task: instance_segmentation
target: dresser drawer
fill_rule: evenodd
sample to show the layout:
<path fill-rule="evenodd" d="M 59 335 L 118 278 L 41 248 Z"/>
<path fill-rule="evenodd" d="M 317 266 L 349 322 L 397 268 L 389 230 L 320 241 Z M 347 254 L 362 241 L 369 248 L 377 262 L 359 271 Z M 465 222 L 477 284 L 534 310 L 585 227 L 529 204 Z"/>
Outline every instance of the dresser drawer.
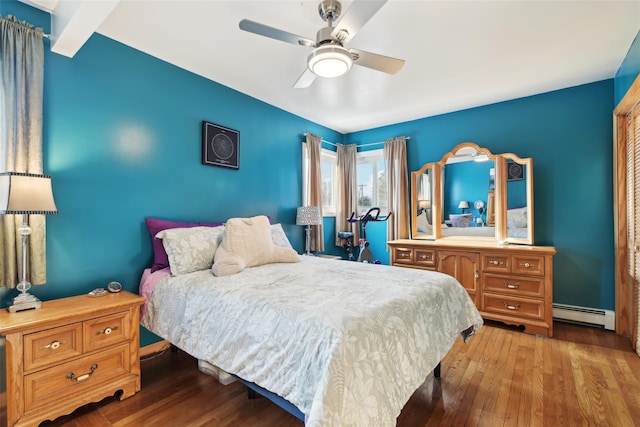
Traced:
<path fill-rule="evenodd" d="M 394 263 L 406 264 L 413 265 L 413 249 L 409 248 L 403 248 L 393 247 L 394 259 Z"/>
<path fill-rule="evenodd" d="M 84 351 L 86 352 L 107 347 L 116 343 L 129 340 L 130 338 L 129 323 L 130 325 L 129 311 L 85 321 L 84 324 Z"/>
<path fill-rule="evenodd" d="M 130 373 L 130 366 L 129 343 L 114 348 L 90 355 L 28 375 L 24 376 L 25 400 L 25 410 L 28 411 L 67 398 L 78 395 L 98 387 L 103 384 L 107 384 L 120 376 Z"/>
<path fill-rule="evenodd" d="M 483 272 L 511 273 L 511 256 L 507 254 L 495 253 L 482 253 L 481 259 L 482 267 Z"/>
<path fill-rule="evenodd" d="M 82 323 L 78 322 L 64 326 L 24 335 L 23 339 L 25 371 L 29 371 L 71 358 L 82 354 Z"/>
<path fill-rule="evenodd" d="M 414 251 L 415 258 L 414 263 L 415 265 L 427 267 L 435 267 L 436 263 L 435 249 L 420 249 L 416 248 Z"/>
<path fill-rule="evenodd" d="M 509 294 L 521 296 L 537 297 L 544 298 L 544 278 L 536 278 L 519 276 L 515 276 L 492 274 L 483 274 L 483 290 L 488 292 Z"/>
<path fill-rule="evenodd" d="M 545 265 L 543 256 L 531 255 L 512 255 L 512 273 L 522 274 L 537 275 L 543 276 L 545 273 Z"/>
<path fill-rule="evenodd" d="M 494 294 L 486 292 L 482 294 L 482 311 L 526 319 L 544 319 L 544 300 L 530 299 L 504 295 Z"/>

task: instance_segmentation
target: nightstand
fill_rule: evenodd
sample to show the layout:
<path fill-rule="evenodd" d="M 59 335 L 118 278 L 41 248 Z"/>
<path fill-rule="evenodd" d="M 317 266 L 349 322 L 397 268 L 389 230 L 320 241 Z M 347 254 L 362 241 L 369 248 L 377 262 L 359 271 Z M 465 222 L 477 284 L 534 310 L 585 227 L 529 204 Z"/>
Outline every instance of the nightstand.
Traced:
<path fill-rule="evenodd" d="M 77 408 L 91 402 L 95 402 L 121 391 L 120 400 L 127 398 L 140 391 L 139 331 L 139 309 L 145 298 L 125 291 L 98 297 L 78 296 L 43 302 L 40 309 L 10 313 L 6 310 L 0 310 L 0 335 L 6 338 L 6 399 L 0 399 L 6 402 L 6 421 L 8 426 L 36 426 L 44 420 L 51 420 L 72 412 Z"/>

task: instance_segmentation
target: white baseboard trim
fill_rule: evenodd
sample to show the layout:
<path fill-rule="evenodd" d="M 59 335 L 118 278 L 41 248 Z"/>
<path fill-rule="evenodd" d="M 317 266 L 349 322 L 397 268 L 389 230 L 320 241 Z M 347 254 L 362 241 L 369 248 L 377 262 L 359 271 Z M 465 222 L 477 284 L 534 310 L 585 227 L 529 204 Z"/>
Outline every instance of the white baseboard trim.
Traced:
<path fill-rule="evenodd" d="M 615 312 L 611 310 L 607 310 L 584 307 L 562 304 L 553 304 L 553 316 L 555 319 L 600 326 L 607 330 L 615 330 Z"/>

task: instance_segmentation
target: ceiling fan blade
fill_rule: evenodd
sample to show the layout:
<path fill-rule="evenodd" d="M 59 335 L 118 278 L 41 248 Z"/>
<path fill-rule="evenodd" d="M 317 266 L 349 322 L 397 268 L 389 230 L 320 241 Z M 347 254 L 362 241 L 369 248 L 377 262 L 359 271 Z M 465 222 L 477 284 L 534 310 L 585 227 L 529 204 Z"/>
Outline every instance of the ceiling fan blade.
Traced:
<path fill-rule="evenodd" d="M 386 2 L 387 0 L 355 0 L 336 25 L 331 35 L 343 43 L 349 42 L 356 34 L 378 11 Z"/>
<path fill-rule="evenodd" d="M 312 71 L 307 68 L 305 70 L 295 83 L 293 87 L 296 88 L 304 88 L 308 87 L 312 84 L 316 77 L 316 76 Z"/>
<path fill-rule="evenodd" d="M 356 49 L 349 49 L 349 52 L 353 55 L 355 64 L 380 71 L 390 74 L 396 74 L 403 66 L 406 61 L 403 60 Z"/>
<path fill-rule="evenodd" d="M 305 37 L 300 36 L 250 20 L 244 19 L 239 22 L 240 29 L 249 32 L 263 36 L 282 41 L 293 44 L 311 47 L 315 46 L 315 42 Z"/>

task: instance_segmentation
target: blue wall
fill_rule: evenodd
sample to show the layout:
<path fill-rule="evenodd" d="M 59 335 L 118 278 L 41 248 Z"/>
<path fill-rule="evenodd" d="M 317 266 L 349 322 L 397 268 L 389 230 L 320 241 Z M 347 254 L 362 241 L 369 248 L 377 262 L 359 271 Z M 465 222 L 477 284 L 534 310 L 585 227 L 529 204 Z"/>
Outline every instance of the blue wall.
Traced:
<path fill-rule="evenodd" d="M 407 145 L 408 167 L 409 171 L 418 170 L 423 164 L 439 160 L 459 143 L 473 142 L 495 153 L 512 152 L 523 158 L 532 157 L 534 165 L 535 242 L 539 245 L 553 245 L 559 250 L 554 260 L 554 302 L 607 309 L 614 309 L 614 277 L 612 188 L 612 139 L 613 79 L 476 108 L 349 134 L 345 137 L 346 143 L 364 144 L 400 135 L 411 137 Z M 385 228 L 376 228 L 368 231 L 369 241 L 385 242 Z M 388 263 L 388 252 L 374 252 L 375 256 Z M 384 247 L 378 244 L 378 251 L 386 251 Z"/>
<path fill-rule="evenodd" d="M 87 292 L 96 287 L 103 287 L 111 280 L 121 281 L 125 289 L 136 292 L 142 270 L 151 264 L 151 242 L 144 223 L 146 215 L 168 219 L 207 221 L 224 220 L 231 216 L 270 215 L 273 222 L 280 222 L 298 251 L 303 252 L 304 228 L 295 225 L 296 208 L 301 204 L 301 142 L 305 132 L 316 133 L 331 141 L 341 141 L 341 134 L 183 70 L 100 35 L 95 34 L 72 59 L 51 53 L 45 40 L 44 144 L 44 171 L 52 176 L 54 196 L 60 214 L 47 218 L 47 285 L 34 287 L 32 293 L 44 300 Z M 240 169 L 236 170 L 201 164 L 201 123 L 203 119 L 240 131 Z M 12 14 L 50 31 L 49 15 L 18 2 L 2 0 L 0 14 Z M 3 306 L 16 291 L 5 291 Z"/>
<path fill-rule="evenodd" d="M 319 134 L 326 140 L 353 143 L 377 142 L 396 135 L 408 135 L 408 169 L 417 171 L 423 163 L 437 160 L 459 143 L 469 140 L 496 153 L 513 152 L 522 157 L 534 157 L 536 244 L 554 245 L 558 250 L 554 270 L 554 302 L 613 309 L 612 119 L 612 107 L 640 71 L 640 41 L 635 41 L 615 80 L 606 81 L 355 133 L 346 136 L 202 78 L 99 35 L 94 35 L 72 60 L 45 50 L 44 170 L 53 176 L 54 192 L 60 215 L 48 217 L 48 285 L 34 288 L 34 293 L 43 299 L 83 293 L 114 279 L 122 282 L 127 290 L 136 290 L 141 271 L 152 262 L 150 240 L 143 222 L 146 215 L 181 220 L 213 221 L 237 215 L 267 214 L 282 224 L 297 250 L 303 251 L 303 228 L 295 226 L 295 209 L 301 202 L 301 142 L 304 131 Z M 200 126 L 203 119 L 240 131 L 240 171 L 200 165 Z M 14 14 L 50 32 L 49 15 L 18 2 L 0 1 L 0 15 Z M 387 263 L 385 223 L 370 223 L 366 229 L 374 256 Z M 333 220 L 325 219 L 327 251 L 333 251 Z M 4 305 L 13 291 L 1 293 Z"/>
<path fill-rule="evenodd" d="M 638 32 L 632 44 L 615 77 L 615 94 L 614 105 L 617 105 L 622 99 L 640 72 L 640 32 Z"/>

